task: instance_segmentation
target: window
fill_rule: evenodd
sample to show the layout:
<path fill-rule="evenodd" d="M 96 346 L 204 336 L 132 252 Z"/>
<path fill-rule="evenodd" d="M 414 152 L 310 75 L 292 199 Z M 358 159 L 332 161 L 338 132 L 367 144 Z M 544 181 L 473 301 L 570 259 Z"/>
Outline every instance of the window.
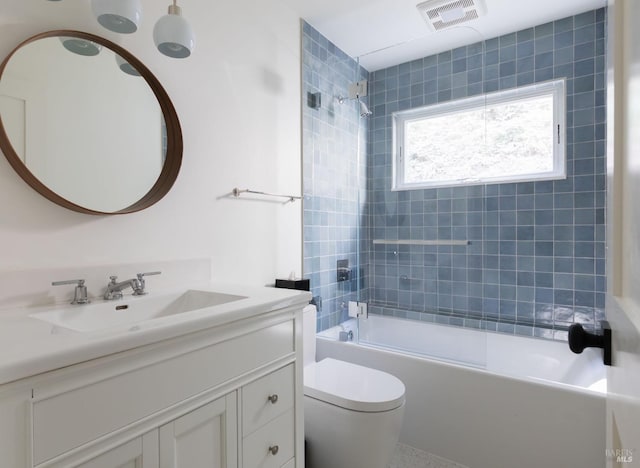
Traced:
<path fill-rule="evenodd" d="M 566 178 L 565 141 L 565 80 L 558 80 L 519 88 L 393 113 L 394 151 L 394 190 L 404 190 L 473 184 L 559 179 Z"/>

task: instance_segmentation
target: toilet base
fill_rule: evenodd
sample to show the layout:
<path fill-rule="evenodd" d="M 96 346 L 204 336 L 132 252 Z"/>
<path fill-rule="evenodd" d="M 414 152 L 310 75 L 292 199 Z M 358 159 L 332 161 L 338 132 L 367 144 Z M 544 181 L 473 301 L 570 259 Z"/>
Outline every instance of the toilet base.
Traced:
<path fill-rule="evenodd" d="M 305 464 L 306 468 L 387 468 L 398 440 L 404 412 L 404 405 L 389 411 L 372 413 L 352 411 L 306 396 L 304 400 L 305 418 Z"/>

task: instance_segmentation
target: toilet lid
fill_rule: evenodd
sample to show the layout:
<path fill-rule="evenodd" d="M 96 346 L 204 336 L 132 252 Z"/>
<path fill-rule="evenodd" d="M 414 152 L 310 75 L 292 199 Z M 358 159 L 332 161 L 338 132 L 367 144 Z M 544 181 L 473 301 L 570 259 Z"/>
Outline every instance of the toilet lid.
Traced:
<path fill-rule="evenodd" d="M 403 405 L 405 398 L 405 386 L 398 378 L 385 372 L 330 358 L 327 358 L 319 362 L 310 364 L 304 368 L 304 391 L 305 395 L 331 404 L 351 410 L 365 412 L 378 412 L 391 410 Z"/>

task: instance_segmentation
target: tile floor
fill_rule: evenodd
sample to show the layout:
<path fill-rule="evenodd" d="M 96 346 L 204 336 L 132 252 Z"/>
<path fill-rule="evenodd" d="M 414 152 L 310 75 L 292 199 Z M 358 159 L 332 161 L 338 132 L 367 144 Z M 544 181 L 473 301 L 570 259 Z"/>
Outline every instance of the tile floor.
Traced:
<path fill-rule="evenodd" d="M 388 468 L 470 468 L 463 465 L 436 456 L 421 450 L 402 444 L 398 443 L 395 450 L 393 458 Z"/>

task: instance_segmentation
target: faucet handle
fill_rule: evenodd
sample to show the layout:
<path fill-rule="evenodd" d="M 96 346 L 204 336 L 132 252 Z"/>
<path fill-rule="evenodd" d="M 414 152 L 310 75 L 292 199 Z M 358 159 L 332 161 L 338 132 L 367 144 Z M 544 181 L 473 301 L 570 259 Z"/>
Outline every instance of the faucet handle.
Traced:
<path fill-rule="evenodd" d="M 150 276 L 157 275 L 161 274 L 161 271 L 155 271 L 151 272 L 137 273 L 138 284 L 138 288 L 135 288 L 134 291 L 133 295 L 139 296 L 140 295 L 146 295 L 147 293 L 145 289 L 146 284 L 144 278 L 146 276 Z"/>
<path fill-rule="evenodd" d="M 87 288 L 85 285 L 85 279 L 75 279 L 73 280 L 56 281 L 51 283 L 53 287 L 54 286 L 76 284 L 74 293 L 74 297 L 71 304 L 85 304 L 90 303 L 87 292 Z"/>
<path fill-rule="evenodd" d="M 139 273 L 137 275 L 138 280 L 143 281 L 143 277 L 147 276 L 160 275 L 161 273 L 161 271 L 155 271 L 151 272 Z"/>

